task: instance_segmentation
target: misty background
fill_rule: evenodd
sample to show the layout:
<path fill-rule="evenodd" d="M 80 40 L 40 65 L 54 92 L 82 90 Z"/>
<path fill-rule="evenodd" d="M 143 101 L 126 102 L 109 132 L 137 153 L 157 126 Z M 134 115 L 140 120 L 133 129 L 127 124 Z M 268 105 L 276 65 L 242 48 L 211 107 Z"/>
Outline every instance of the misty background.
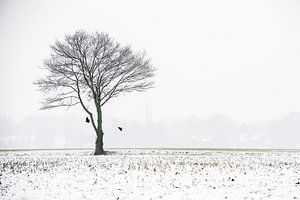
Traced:
<path fill-rule="evenodd" d="M 39 148 L 62 147 L 94 147 L 95 136 L 90 124 L 85 123 L 86 115 L 80 106 L 68 109 L 62 108 L 45 111 L 39 110 L 43 96 L 32 83 L 44 73 L 39 67 L 50 54 L 50 46 L 56 39 L 62 40 L 66 34 L 82 29 L 92 32 L 97 31 L 104 31 L 124 45 L 130 44 L 136 50 L 145 50 L 157 70 L 155 80 L 155 88 L 144 93 L 134 93 L 123 95 L 108 102 L 103 111 L 104 131 L 104 147 L 225 147 L 300 148 L 300 1 L 293 0 L 281 1 L 254 0 L 254 1 L 221 0 L 205 1 L 162 1 L 118 0 L 106 1 L 86 0 L 42 1 L 0 0 L 0 148 Z M 118 131 L 117 126 L 125 127 L 123 132 Z"/>
<path fill-rule="evenodd" d="M 300 138 L 300 113 L 292 113 L 280 119 L 268 121 L 264 121 L 249 123 L 240 123 L 232 121 L 229 117 L 222 115 L 215 114 L 204 119 L 194 118 L 190 118 L 182 120 L 175 120 L 153 121 L 149 112 L 143 120 L 131 120 L 112 118 L 104 120 L 104 147 L 138 147 L 143 148 L 147 147 L 156 148 L 162 147 L 166 148 L 170 147 L 185 148 L 299 148 Z M 95 135 L 90 124 L 85 124 L 84 119 L 80 116 L 70 114 L 66 114 L 60 117 L 50 116 L 44 114 L 30 116 L 20 123 L 17 123 L 9 119 L 2 117 L 0 119 L 0 128 L 1 136 L 0 140 L 1 148 L 60 148 L 65 147 L 72 148 L 79 147 L 81 148 L 94 147 Z M 124 128 L 122 132 L 117 129 L 118 125 Z"/>

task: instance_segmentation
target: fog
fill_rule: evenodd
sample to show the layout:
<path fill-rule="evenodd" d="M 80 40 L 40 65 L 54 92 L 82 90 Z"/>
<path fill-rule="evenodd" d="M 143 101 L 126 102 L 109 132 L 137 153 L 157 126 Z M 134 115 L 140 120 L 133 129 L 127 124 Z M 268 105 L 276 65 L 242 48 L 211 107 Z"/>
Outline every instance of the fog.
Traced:
<path fill-rule="evenodd" d="M 91 31 L 104 31 L 124 45 L 130 44 L 134 50 L 145 50 L 152 63 L 157 69 L 155 80 L 155 88 L 144 93 L 130 93 L 111 100 L 104 108 L 104 147 L 217 147 L 246 148 L 250 147 L 271 148 L 299 148 L 300 100 L 300 2 L 291 0 L 283 1 L 223 1 L 219 0 L 209 1 L 144 1 L 136 0 L 110 1 L 82 0 L 48 1 L 28 0 L 30 1 L 6 0 L 0 2 L 0 143 L 1 148 L 94 147 L 95 134 L 90 124 L 85 123 L 86 114 L 79 106 L 75 108 L 40 111 L 41 103 L 44 97 L 32 83 L 44 73 L 39 67 L 50 54 L 49 45 L 53 44 L 55 39 L 62 40 L 65 35 L 80 29 Z M 118 131 L 117 126 L 125 127 L 123 132 Z"/>
<path fill-rule="evenodd" d="M 112 118 L 104 120 L 104 134 L 105 147 L 116 148 L 126 147 L 131 148 L 137 147 L 142 148 L 148 147 L 153 148 L 248 148 L 300 148 L 300 113 L 292 113 L 277 120 L 254 122 L 256 123 L 240 123 L 232 121 L 229 117 L 222 115 L 214 114 L 205 119 L 193 118 L 182 120 L 153 121 L 146 116 L 146 120 L 131 120 Z M 42 114 L 44 115 L 34 115 L 19 123 L 14 122 L 13 120 L 2 117 L 0 119 L 0 129 L 1 133 L 0 144 L 2 148 L 92 148 L 96 137 L 89 123 L 85 123 L 85 117 L 68 114 L 59 117 Z M 122 127 L 123 131 L 118 130 L 118 126 Z"/>

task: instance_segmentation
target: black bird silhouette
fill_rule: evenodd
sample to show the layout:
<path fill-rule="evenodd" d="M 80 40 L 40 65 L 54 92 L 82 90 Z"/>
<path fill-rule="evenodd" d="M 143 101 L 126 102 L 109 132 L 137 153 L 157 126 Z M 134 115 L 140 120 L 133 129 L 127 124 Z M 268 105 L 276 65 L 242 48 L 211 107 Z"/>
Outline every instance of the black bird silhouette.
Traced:
<path fill-rule="evenodd" d="M 90 121 L 88 117 L 86 117 L 86 123 L 90 123 Z"/>
<path fill-rule="evenodd" d="M 122 127 L 118 127 L 119 130 L 122 131 L 123 131 L 123 128 Z"/>

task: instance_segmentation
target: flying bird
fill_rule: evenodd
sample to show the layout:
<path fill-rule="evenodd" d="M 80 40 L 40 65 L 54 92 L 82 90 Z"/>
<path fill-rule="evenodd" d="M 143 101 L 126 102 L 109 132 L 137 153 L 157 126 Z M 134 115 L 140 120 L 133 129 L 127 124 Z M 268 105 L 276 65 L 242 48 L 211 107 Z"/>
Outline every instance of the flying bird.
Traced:
<path fill-rule="evenodd" d="M 90 123 L 90 121 L 88 117 L 86 117 L 86 123 Z"/>
<path fill-rule="evenodd" d="M 122 131 L 123 131 L 123 128 L 122 127 L 118 127 L 119 130 Z"/>

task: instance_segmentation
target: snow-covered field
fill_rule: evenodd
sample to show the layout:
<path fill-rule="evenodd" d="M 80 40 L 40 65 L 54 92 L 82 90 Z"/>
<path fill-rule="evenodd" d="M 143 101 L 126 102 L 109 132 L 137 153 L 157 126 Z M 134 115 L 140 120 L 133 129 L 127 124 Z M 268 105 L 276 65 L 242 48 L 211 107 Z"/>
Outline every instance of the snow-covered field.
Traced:
<path fill-rule="evenodd" d="M 30 200 L 45 199 L 132 199 L 209 199 L 213 200 L 224 199 L 281 199 L 285 200 L 292 199 L 300 199 L 300 152 L 231 152 L 171 150 L 115 150 L 104 156 L 91 156 L 92 151 L 35 151 L 13 152 L 0 152 L 0 199 L 26 199 Z"/>

